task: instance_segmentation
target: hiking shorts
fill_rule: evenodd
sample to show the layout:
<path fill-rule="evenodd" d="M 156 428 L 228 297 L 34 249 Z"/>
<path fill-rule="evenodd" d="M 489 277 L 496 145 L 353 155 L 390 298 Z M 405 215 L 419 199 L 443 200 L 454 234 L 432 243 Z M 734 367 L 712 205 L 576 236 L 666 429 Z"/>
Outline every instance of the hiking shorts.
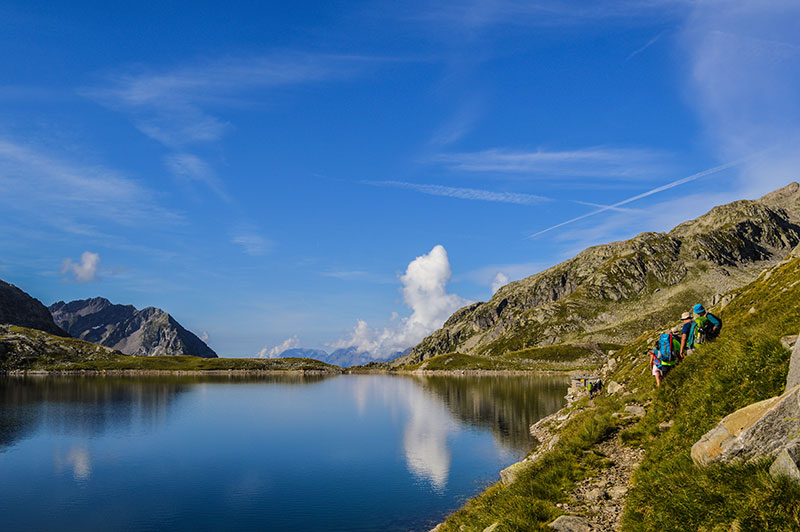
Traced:
<path fill-rule="evenodd" d="M 663 378 L 669 371 L 671 368 L 671 366 L 667 366 L 663 365 L 661 366 L 653 365 L 652 371 L 652 375 L 655 376 L 659 376 Z"/>

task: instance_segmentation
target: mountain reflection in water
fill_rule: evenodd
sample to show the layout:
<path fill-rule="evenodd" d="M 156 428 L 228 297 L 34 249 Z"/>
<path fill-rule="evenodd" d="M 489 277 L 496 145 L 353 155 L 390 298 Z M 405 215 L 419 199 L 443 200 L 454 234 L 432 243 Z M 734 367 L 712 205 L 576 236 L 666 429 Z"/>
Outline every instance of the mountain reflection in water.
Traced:
<path fill-rule="evenodd" d="M 427 530 L 498 476 L 498 471 L 524 455 L 532 446 L 528 425 L 563 406 L 567 377 L 436 377 L 380 375 L 306 376 L 236 376 L 80 377 L 0 377 L 0 498 L 4 512 L 3 530 L 210 530 L 389 531 Z"/>

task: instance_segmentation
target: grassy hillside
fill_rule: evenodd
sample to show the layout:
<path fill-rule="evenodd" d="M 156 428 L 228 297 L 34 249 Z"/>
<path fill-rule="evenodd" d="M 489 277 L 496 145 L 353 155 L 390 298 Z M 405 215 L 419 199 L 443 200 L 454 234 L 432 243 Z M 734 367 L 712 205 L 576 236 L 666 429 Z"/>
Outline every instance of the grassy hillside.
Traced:
<path fill-rule="evenodd" d="M 168 356 L 136 357 L 125 355 L 112 349 L 78 339 L 57 337 L 41 331 L 14 326 L 0 325 L 0 371 L 20 370 L 73 371 L 130 370 L 153 371 L 224 371 L 228 370 L 267 371 L 312 371 L 341 372 L 340 368 L 312 359 L 292 358 L 276 359 L 234 358 L 205 358 L 190 356 Z"/>
<path fill-rule="evenodd" d="M 608 464 L 595 445 L 620 428 L 623 443 L 645 449 L 645 456 L 633 480 L 622 523 L 623 531 L 701 530 L 706 531 L 800 530 L 800 486 L 768 476 L 769 462 L 698 469 L 690 459 L 691 446 L 726 415 L 746 405 L 782 393 L 791 352 L 780 343 L 780 338 L 800 331 L 800 259 L 795 255 L 738 291 L 728 306 L 720 312 L 725 324 L 718 341 L 704 345 L 668 375 L 662 388 L 655 389 L 644 351 L 655 339 L 657 331 L 648 332 L 621 350 L 616 357 L 621 361 L 611 379 L 624 384 L 626 392 L 610 396 L 605 392 L 590 403 L 585 399 L 568 407 L 569 420 L 561 427 L 559 443 L 509 486 L 497 484 L 469 502 L 442 525 L 440 531 L 481 530 L 497 522 L 495 531 L 550 530 L 546 525 L 563 512 L 556 504 L 568 502 L 569 493 L 580 479 L 600 473 Z M 627 403 L 645 404 L 648 413 L 640 420 L 621 416 Z M 672 421 L 672 426 L 664 431 L 662 423 Z"/>
<path fill-rule="evenodd" d="M 563 344 L 557 345 L 519 350 L 506 353 L 500 356 L 485 356 L 450 353 L 440 355 L 412 364 L 405 365 L 395 369 L 410 371 L 418 370 L 435 371 L 483 370 L 488 371 L 553 371 L 586 370 L 598 368 L 607 360 L 607 351 L 621 348 L 616 344 L 584 344 L 580 345 Z"/>

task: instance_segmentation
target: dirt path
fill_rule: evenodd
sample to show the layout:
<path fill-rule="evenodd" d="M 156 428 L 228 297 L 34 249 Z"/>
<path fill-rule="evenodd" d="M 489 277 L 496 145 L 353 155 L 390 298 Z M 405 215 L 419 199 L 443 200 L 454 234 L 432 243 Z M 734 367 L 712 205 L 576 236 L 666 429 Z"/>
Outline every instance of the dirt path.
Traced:
<path fill-rule="evenodd" d="M 596 476 L 580 482 L 570 494 L 570 502 L 562 506 L 566 513 L 586 517 L 592 531 L 613 531 L 618 530 L 632 474 L 643 458 L 644 450 L 625 447 L 620 442 L 618 429 L 593 449 L 611 461 L 610 465 Z"/>

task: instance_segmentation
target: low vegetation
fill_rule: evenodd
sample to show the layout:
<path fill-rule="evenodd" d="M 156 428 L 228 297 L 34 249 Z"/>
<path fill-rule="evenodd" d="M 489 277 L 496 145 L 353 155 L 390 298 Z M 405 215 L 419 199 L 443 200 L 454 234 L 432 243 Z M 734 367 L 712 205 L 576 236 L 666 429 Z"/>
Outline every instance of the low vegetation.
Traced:
<path fill-rule="evenodd" d="M 551 346 L 532 348 L 511 352 L 498 356 L 484 356 L 450 353 L 434 356 L 424 361 L 404 366 L 398 369 L 409 371 L 420 370 L 433 371 L 470 371 L 474 370 L 491 371 L 560 371 L 596 369 L 602 365 L 606 357 L 605 353 L 621 347 L 615 344 L 594 344 L 578 345 L 564 344 Z"/>

